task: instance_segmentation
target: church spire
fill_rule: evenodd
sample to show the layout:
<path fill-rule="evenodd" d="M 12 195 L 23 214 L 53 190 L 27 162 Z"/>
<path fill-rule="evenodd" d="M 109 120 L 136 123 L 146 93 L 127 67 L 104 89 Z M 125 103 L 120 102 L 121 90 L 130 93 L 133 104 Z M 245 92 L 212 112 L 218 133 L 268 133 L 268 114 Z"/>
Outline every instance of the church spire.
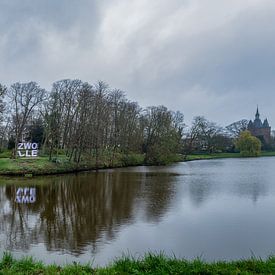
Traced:
<path fill-rule="evenodd" d="M 255 117 L 257 119 L 259 119 L 260 115 L 258 110 L 258 106 L 257 104 L 257 109 Z"/>

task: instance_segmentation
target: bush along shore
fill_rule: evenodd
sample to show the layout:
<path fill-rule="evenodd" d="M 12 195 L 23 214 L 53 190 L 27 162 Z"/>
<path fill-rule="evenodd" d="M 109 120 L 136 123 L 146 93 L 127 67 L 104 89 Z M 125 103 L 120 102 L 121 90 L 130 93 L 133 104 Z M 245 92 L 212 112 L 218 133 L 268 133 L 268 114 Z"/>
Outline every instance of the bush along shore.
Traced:
<path fill-rule="evenodd" d="M 254 258 L 229 262 L 221 261 L 210 263 L 205 262 L 199 259 L 188 261 L 183 259 L 169 258 L 162 254 L 147 254 L 142 258 L 137 259 L 127 256 L 122 257 L 117 259 L 112 263 L 105 267 L 94 267 L 90 264 L 82 265 L 75 262 L 61 267 L 55 264 L 46 265 L 29 257 L 18 260 L 14 259 L 11 254 L 5 252 L 0 263 L 0 274 L 275 274 L 275 257 L 270 257 L 265 260 Z"/>

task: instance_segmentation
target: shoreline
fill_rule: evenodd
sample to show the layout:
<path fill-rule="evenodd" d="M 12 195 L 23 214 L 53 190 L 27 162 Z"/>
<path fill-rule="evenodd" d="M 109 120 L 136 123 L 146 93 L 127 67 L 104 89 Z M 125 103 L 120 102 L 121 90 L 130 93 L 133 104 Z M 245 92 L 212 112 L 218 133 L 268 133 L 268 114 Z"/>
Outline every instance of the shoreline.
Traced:
<path fill-rule="evenodd" d="M 23 171 L 18 171 L 14 172 L 10 171 L 6 172 L 0 172 L 0 178 L 1 176 L 16 177 L 20 177 L 22 176 L 27 177 L 44 176 L 57 175 L 76 174 L 82 172 L 90 172 L 94 171 L 95 172 L 100 170 L 104 170 L 122 168 L 133 167 L 144 166 L 148 166 L 150 165 L 142 164 L 137 164 L 137 165 L 117 166 L 110 166 L 94 168 L 77 168 L 69 170 L 65 170 L 44 172 L 37 171 L 26 173 Z"/>
<path fill-rule="evenodd" d="M 188 155 L 186 160 L 183 160 L 187 162 L 189 161 L 202 160 L 220 159 L 231 158 L 244 158 L 242 159 L 249 158 L 253 158 L 270 157 L 275 156 L 275 152 L 273 151 L 264 151 L 257 157 L 244 157 L 239 154 L 241 153 L 222 153 L 204 154 L 196 154 Z"/>
<path fill-rule="evenodd" d="M 20 159 L 0 158 L 0 176 L 19 177 L 26 177 L 56 175 L 66 174 L 70 174 L 82 172 L 95 171 L 109 169 L 122 168 L 140 166 L 153 166 L 145 163 L 144 156 L 140 154 L 135 154 L 134 157 L 132 156 L 126 161 L 121 160 L 116 160 L 113 164 L 105 162 L 100 163 L 100 164 L 97 168 L 94 163 L 88 162 L 77 164 L 70 162 L 65 159 L 61 157 L 57 162 L 49 161 L 47 157 L 30 158 Z M 183 159 L 183 156 L 177 158 L 178 159 L 171 163 L 195 161 L 196 160 L 209 160 L 214 159 L 237 158 L 242 158 L 239 153 L 217 153 L 213 154 L 196 154 L 188 155 L 186 159 Z M 275 156 L 275 152 L 262 152 L 259 157 L 268 157 Z"/>
<path fill-rule="evenodd" d="M 138 166 L 146 165 L 142 156 L 139 156 L 141 160 L 135 159 L 129 162 L 117 161 L 112 165 L 111 163 L 100 163 L 97 168 L 93 162 L 88 162 L 77 164 L 70 162 L 66 160 L 61 160 L 61 159 L 57 162 L 55 162 L 48 160 L 48 157 L 28 158 L 22 159 L 16 159 L 4 158 L 0 159 L 0 176 L 19 177 L 47 176 L 52 175 L 72 174 L 81 172 L 90 171 L 95 171 L 107 169 L 121 168 L 125 167 Z M 1 167 L 1 162 L 4 162 L 4 167 Z"/>

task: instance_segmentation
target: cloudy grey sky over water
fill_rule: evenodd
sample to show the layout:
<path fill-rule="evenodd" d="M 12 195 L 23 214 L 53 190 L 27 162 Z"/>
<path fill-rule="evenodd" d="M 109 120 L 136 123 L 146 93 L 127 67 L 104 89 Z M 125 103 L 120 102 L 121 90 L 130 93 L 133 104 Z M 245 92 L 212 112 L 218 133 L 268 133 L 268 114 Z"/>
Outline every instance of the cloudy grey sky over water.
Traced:
<path fill-rule="evenodd" d="M 76 78 L 93 83 L 97 80 L 104 80 L 112 86 L 126 91 L 128 98 L 139 102 L 141 106 L 156 105 L 164 105 L 171 109 L 183 111 L 188 123 L 196 115 L 202 115 L 221 124 L 225 125 L 242 118 L 253 118 L 257 103 L 263 118 L 268 117 L 271 125 L 275 128 L 275 0 L 159 0 L 155 1 L 145 0 L 23 0 L 0 0 L 0 82 L 7 85 L 17 81 L 25 82 L 33 80 L 49 90 L 52 82 L 65 78 Z"/>

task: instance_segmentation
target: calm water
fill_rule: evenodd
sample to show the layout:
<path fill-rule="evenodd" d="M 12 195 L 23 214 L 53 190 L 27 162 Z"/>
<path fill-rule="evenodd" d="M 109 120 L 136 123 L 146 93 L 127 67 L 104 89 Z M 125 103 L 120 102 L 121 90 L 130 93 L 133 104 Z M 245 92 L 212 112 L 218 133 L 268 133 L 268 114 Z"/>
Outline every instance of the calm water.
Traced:
<path fill-rule="evenodd" d="M 200 255 L 204 260 L 232 259 L 250 257 L 253 253 L 257 256 L 265 257 L 275 252 L 275 157 L 250 159 L 231 159 L 187 162 L 165 167 L 146 167 L 126 168 L 69 175 L 32 178 L 0 178 L 0 255 L 7 249 L 17 256 L 32 255 L 45 262 L 62 264 L 73 261 L 82 262 L 92 261 L 97 265 L 104 265 L 124 252 L 139 256 L 148 251 L 158 252 L 164 250 L 166 254 L 191 259 Z"/>

